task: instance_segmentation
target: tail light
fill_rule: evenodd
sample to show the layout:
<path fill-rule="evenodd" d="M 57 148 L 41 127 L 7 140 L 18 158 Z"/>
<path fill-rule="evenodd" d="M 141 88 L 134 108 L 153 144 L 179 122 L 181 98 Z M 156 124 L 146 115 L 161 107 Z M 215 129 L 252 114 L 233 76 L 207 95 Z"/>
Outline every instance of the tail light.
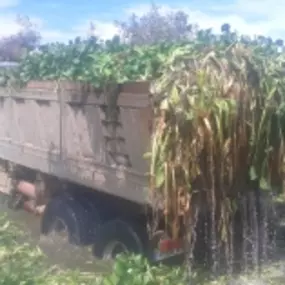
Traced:
<path fill-rule="evenodd" d="M 162 253 L 166 253 L 181 249 L 183 246 L 182 240 L 177 239 L 179 240 L 163 239 L 165 240 L 161 240 L 159 244 L 159 251 Z"/>

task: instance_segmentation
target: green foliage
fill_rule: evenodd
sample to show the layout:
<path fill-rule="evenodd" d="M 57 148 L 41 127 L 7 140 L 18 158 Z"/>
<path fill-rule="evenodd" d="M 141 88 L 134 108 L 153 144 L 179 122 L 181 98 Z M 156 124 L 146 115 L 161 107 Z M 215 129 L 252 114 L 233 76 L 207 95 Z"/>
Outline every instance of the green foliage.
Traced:
<path fill-rule="evenodd" d="M 1 265 L 0 270 L 0 284 L 11 285 L 17 285 L 21 284 L 26 285 L 61 285 L 66 284 L 70 285 L 74 284 L 113 285 L 148 285 L 171 284 L 175 283 L 178 285 L 183 284 L 184 276 L 181 269 L 173 269 L 162 266 L 151 266 L 144 258 L 137 256 L 125 257 L 123 256 L 118 258 L 114 265 L 114 269 L 112 273 L 106 276 L 100 276 L 90 273 L 79 272 L 68 270 L 62 270 L 56 266 L 50 267 L 39 248 L 34 248 L 28 243 L 21 244 L 19 240 L 23 240 L 24 234 L 15 226 L 9 222 L 5 216 L 0 216 L 0 261 Z"/>
<path fill-rule="evenodd" d="M 239 41 L 253 49 L 259 54 L 261 61 L 263 56 L 276 56 L 280 43 L 274 43 L 266 39 L 252 39 L 237 35 L 229 31 L 224 31 L 223 35 L 214 35 L 209 28 L 208 30 L 197 30 L 195 40 L 184 39 L 180 39 L 176 41 L 160 41 L 155 44 L 149 45 L 144 44 L 136 45 L 131 45 L 121 42 L 121 39 L 117 36 L 110 40 L 104 41 L 94 37 L 84 40 L 77 38 L 67 44 L 61 43 L 52 43 L 40 46 L 38 49 L 28 53 L 20 62 L 20 66 L 17 73 L 12 76 L 18 79 L 18 83 L 26 83 L 31 80 L 68 80 L 86 82 L 90 83 L 96 87 L 101 87 L 109 83 L 120 83 L 131 81 L 151 80 L 158 78 L 162 75 L 162 70 L 171 57 L 175 55 L 182 47 L 186 47 L 193 56 L 198 56 L 204 50 L 217 50 L 224 48 L 237 41 Z M 7 84 L 7 80 L 0 74 L 0 80 L 1 86 Z M 14 85 L 16 80 L 11 80 Z"/>
<path fill-rule="evenodd" d="M 57 43 L 44 46 L 38 51 L 30 54 L 21 62 L 20 69 L 20 79 L 25 82 L 32 80 L 73 80 L 90 83 L 97 88 L 109 83 L 122 83 L 128 81 L 148 80 L 159 75 L 159 71 L 168 54 L 176 47 L 168 44 L 146 47 L 131 47 L 123 45 L 119 43 L 112 43 L 108 42 L 103 44 L 93 38 L 86 41 L 77 40 L 68 44 L 63 44 Z"/>
<path fill-rule="evenodd" d="M 51 285 L 76 284 L 94 284 L 94 280 L 99 277 L 93 276 L 90 278 L 84 274 L 81 274 L 77 272 L 63 271 L 56 267 L 51 267 L 49 266 L 39 248 L 33 248 L 29 243 L 20 243 L 20 240 L 27 240 L 23 233 L 14 225 L 8 222 L 7 217 L 0 215 L 0 265 L 1 263 L 0 272 L 0 284 L 7 285 L 43 285 L 47 284 Z"/>
<path fill-rule="evenodd" d="M 114 266 L 114 270 L 111 275 L 104 280 L 104 285 L 123 284 L 142 285 L 149 285 L 162 284 L 169 285 L 174 284 L 181 285 L 186 284 L 187 280 L 185 273 L 181 268 L 173 268 L 171 269 L 165 266 L 160 265 L 156 266 L 151 266 L 148 261 L 140 256 L 120 256 L 117 260 Z"/>
<path fill-rule="evenodd" d="M 21 244 L 19 240 L 23 240 L 23 233 L 15 226 L 7 221 L 7 217 L 0 215 L 0 261 L 1 265 L 0 270 L 0 285 L 11 285 L 77 285 L 139 285 L 169 285 L 173 284 L 182 285 L 186 284 L 201 285 L 226 285 L 232 277 L 222 277 L 214 280 L 208 279 L 204 273 L 193 272 L 188 280 L 182 268 L 171 268 L 160 265 L 150 265 L 144 258 L 137 256 L 122 256 L 118 258 L 114 265 L 113 272 L 105 276 L 99 276 L 93 273 L 82 272 L 67 270 L 62 270 L 56 266 L 51 266 L 46 262 L 45 258 L 39 249 L 34 247 L 27 243 Z M 281 267 L 279 266 L 266 269 L 263 274 L 265 284 L 279 285 L 283 284 L 284 278 Z M 248 284 L 249 280 L 255 280 L 254 274 L 250 276 L 235 277 L 236 281 L 240 280 L 241 285 Z"/>

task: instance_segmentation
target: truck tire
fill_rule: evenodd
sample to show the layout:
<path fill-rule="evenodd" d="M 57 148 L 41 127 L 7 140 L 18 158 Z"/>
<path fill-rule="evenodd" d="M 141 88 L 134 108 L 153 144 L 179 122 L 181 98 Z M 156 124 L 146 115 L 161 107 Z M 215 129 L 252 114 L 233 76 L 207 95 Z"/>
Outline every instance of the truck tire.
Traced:
<path fill-rule="evenodd" d="M 93 201 L 92 197 L 86 196 L 83 194 L 82 196 L 80 193 L 76 193 L 76 194 L 72 196 L 77 203 L 84 209 L 85 215 L 86 232 L 85 241 L 85 245 L 90 245 L 94 244 L 96 232 L 98 227 L 101 225 L 101 216 L 100 216 L 94 201 Z"/>
<path fill-rule="evenodd" d="M 48 203 L 42 218 L 41 231 L 42 234 L 47 236 L 54 231 L 59 232 L 64 228 L 68 237 L 68 241 L 72 244 L 77 245 L 85 245 L 89 243 L 90 237 L 89 225 L 88 221 L 90 220 L 88 213 L 72 196 L 66 195 L 61 195 L 56 197 L 55 197 Z M 94 217 L 94 225 L 95 221 L 96 217 Z M 60 228 L 57 227 L 60 226 Z"/>
<path fill-rule="evenodd" d="M 143 244 L 139 236 L 127 222 L 120 220 L 113 220 L 108 222 L 99 229 L 96 236 L 95 243 L 93 246 L 93 254 L 96 258 L 106 260 L 111 260 L 115 258 L 118 254 L 130 252 L 140 254 L 143 252 Z"/>

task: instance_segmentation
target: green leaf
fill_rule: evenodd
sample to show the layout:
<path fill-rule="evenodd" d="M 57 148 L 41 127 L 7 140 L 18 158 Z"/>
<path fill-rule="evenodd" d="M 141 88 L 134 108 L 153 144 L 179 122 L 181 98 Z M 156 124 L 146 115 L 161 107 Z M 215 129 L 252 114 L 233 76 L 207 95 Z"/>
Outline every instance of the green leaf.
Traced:
<path fill-rule="evenodd" d="M 270 186 L 266 178 L 262 177 L 260 180 L 259 184 L 261 189 L 264 190 L 270 190 Z"/>
<path fill-rule="evenodd" d="M 253 166 L 251 166 L 250 169 L 250 174 L 249 172 L 250 176 L 251 181 L 254 181 L 258 178 L 255 167 Z"/>
<path fill-rule="evenodd" d="M 164 169 L 162 167 L 158 167 L 160 168 L 157 168 L 155 178 L 155 186 L 156 188 L 160 188 L 163 184 L 165 180 L 165 176 Z"/>

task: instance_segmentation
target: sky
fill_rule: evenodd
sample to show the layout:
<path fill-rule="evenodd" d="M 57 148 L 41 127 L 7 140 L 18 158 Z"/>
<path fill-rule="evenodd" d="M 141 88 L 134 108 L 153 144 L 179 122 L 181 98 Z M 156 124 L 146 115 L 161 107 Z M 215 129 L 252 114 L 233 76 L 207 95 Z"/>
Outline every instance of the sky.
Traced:
<path fill-rule="evenodd" d="M 35 24 L 42 35 L 43 41 L 47 42 L 54 41 L 66 41 L 77 36 L 87 36 L 91 21 L 95 26 L 97 35 L 105 39 L 113 36 L 116 32 L 115 20 L 122 20 L 126 19 L 133 13 L 140 15 L 146 13 L 149 9 L 151 1 L 139 0 L 134 1 L 126 0 L 26 0 L 0 0 L 0 36 L 7 36 L 16 33 L 20 28 L 16 21 L 17 15 L 24 15 L 29 17 Z M 154 3 L 161 7 L 161 11 L 166 13 L 172 10 L 181 10 L 189 14 L 189 21 L 198 25 L 202 28 L 211 28 L 215 31 L 220 32 L 220 26 L 224 23 L 229 23 L 233 29 L 243 34 L 252 35 L 261 35 L 270 36 L 274 39 L 279 38 L 285 39 L 285 20 L 282 2 L 285 4 L 285 0 L 178 0 L 174 1 L 168 0 L 158 0 Z"/>

